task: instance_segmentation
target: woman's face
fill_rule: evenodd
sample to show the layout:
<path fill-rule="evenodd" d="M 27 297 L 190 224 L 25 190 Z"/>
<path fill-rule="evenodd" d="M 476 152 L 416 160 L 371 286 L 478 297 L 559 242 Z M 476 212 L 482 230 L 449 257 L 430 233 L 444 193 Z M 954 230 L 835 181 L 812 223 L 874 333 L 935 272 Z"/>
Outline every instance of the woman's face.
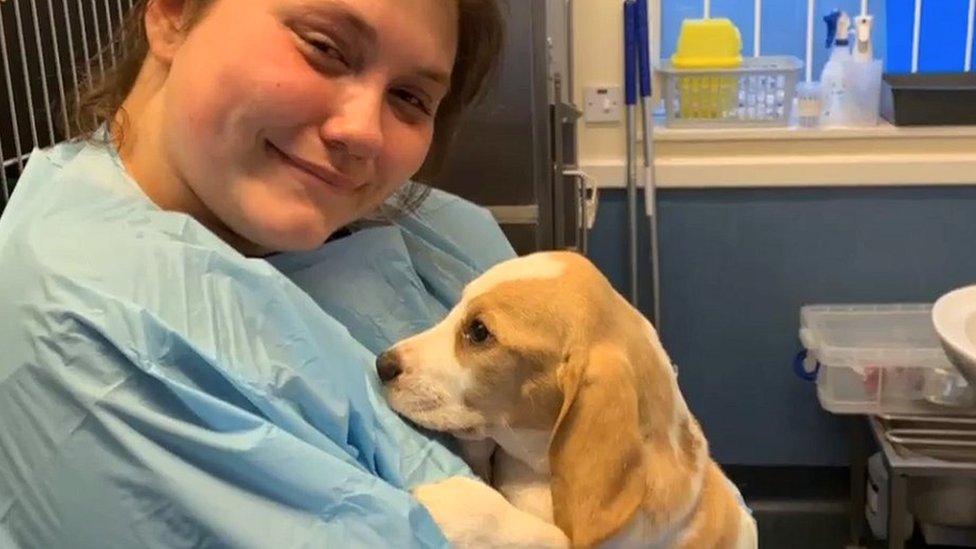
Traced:
<path fill-rule="evenodd" d="M 309 250 L 325 241 L 334 231 L 374 210 L 422 165 L 431 143 L 436 109 L 448 90 L 456 50 L 458 17 L 456 3 L 444 0 L 218 0 L 176 46 L 162 92 L 162 150 L 167 163 L 207 209 L 233 233 L 265 250 Z"/>

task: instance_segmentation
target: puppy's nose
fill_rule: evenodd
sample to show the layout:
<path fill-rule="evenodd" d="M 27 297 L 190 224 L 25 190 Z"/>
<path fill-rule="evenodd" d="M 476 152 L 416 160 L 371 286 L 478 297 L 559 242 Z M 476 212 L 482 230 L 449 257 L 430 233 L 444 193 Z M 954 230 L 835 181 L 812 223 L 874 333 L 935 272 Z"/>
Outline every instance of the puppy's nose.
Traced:
<path fill-rule="evenodd" d="M 379 377 L 384 383 L 390 382 L 399 376 L 402 372 L 402 368 L 399 362 L 396 352 L 392 350 L 387 350 L 377 357 L 376 362 L 376 366 Z"/>

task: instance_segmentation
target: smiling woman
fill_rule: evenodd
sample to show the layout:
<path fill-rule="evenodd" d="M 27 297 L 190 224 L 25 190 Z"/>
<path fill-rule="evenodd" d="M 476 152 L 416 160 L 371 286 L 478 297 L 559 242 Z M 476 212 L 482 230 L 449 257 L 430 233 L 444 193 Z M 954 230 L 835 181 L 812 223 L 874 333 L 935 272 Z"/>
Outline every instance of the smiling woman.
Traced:
<path fill-rule="evenodd" d="M 249 254 L 315 247 L 342 226 L 376 209 L 387 196 L 399 190 L 402 206 L 413 207 L 423 198 L 425 188 L 403 183 L 412 176 L 422 180 L 436 172 L 444 158 L 461 112 L 476 100 L 494 69 L 502 42 L 499 11 L 492 0 L 415 0 L 393 3 L 382 0 L 284 0 L 241 3 L 207 0 L 163 0 L 137 3 L 118 37 L 119 51 L 125 52 L 114 68 L 84 94 L 74 110 L 72 134 L 90 135 L 109 122 L 124 163 L 143 189 L 160 207 L 188 212 L 234 246 Z M 139 135 L 153 132 L 152 140 Z"/>
<path fill-rule="evenodd" d="M 440 320 L 468 281 L 514 253 L 487 211 L 435 189 L 411 211 L 382 223 L 354 223 L 387 204 L 409 177 L 432 170 L 450 139 L 455 119 L 475 98 L 496 64 L 502 30 L 499 10 L 493 0 L 148 0 L 137 3 L 113 48 L 123 54 L 77 105 L 74 121 L 82 138 L 33 151 L 0 223 L 0 418 L 0 547 L 444 547 L 450 542 L 511 546 L 564 546 L 567 540 L 558 528 L 517 510 L 483 482 L 441 441 L 418 431 L 384 404 L 373 352 Z"/>

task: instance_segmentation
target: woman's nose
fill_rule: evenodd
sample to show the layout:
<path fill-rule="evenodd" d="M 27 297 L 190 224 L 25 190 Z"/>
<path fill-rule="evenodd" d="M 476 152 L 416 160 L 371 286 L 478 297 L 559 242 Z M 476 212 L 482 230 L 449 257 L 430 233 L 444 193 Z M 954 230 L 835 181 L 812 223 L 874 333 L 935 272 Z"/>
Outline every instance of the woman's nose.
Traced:
<path fill-rule="evenodd" d="M 329 147 L 357 160 L 371 160 L 380 154 L 383 146 L 383 130 L 382 123 L 385 92 L 361 87 L 347 89 L 339 104 L 321 127 L 322 137 Z"/>

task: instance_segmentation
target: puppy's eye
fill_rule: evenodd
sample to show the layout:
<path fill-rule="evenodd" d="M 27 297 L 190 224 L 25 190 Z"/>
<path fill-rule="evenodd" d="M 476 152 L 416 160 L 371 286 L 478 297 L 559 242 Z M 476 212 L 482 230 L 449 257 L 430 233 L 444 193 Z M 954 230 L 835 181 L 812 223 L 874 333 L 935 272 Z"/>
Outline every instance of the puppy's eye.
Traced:
<path fill-rule="evenodd" d="M 469 325 L 465 332 L 465 335 L 469 341 L 478 344 L 484 343 L 490 339 L 492 334 L 485 325 L 484 323 L 479 320 L 474 320 Z"/>

